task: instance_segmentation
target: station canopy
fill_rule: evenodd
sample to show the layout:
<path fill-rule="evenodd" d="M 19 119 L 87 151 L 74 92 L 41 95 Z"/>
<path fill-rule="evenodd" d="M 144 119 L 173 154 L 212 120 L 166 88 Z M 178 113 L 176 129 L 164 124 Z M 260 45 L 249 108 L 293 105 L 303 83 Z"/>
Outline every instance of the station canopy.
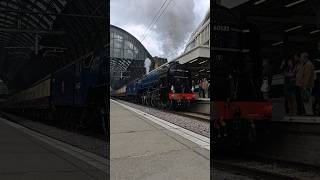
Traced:
<path fill-rule="evenodd" d="M 109 29 L 109 14 L 107 14 L 107 0 L 78 0 L 74 1 L 70 0 L 0 0 L 0 77 L 7 85 L 12 90 L 19 90 L 27 87 L 32 83 L 73 61 L 85 56 L 90 52 L 100 50 L 108 46 Z"/>
<path fill-rule="evenodd" d="M 231 8 L 231 10 L 241 18 L 246 20 L 258 26 L 260 37 L 260 44 L 261 54 L 262 58 L 268 58 L 274 61 L 276 66 L 280 66 L 281 61 L 291 55 L 300 51 L 305 51 L 312 52 L 317 49 L 317 44 L 320 40 L 320 1 L 316 0 L 281 0 L 283 1 L 275 0 L 250 0 Z M 317 62 L 316 66 L 320 67 Z"/>
<path fill-rule="evenodd" d="M 151 61 L 153 61 L 152 57 L 145 47 L 132 35 L 124 30 L 116 26 L 111 25 L 110 28 L 110 85 L 112 90 L 117 90 L 125 85 L 129 82 L 146 74 L 145 61 L 147 58 Z"/>

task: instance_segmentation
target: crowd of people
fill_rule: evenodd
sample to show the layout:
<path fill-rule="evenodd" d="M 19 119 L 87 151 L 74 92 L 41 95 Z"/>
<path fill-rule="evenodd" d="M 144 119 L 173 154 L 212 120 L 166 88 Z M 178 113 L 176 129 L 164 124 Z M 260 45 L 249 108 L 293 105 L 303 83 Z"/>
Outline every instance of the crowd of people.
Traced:
<path fill-rule="evenodd" d="M 193 92 L 199 93 L 198 94 L 201 99 L 202 98 L 210 98 L 210 82 L 205 78 L 202 79 L 197 81 L 194 81 L 193 79 L 192 84 L 192 88 Z"/>
<path fill-rule="evenodd" d="M 319 105 L 320 85 L 319 77 L 317 77 L 315 82 L 314 75 L 314 66 L 309 57 L 309 53 L 305 52 L 301 52 L 303 53 L 296 54 L 283 61 L 280 68 L 284 76 L 284 91 L 286 103 L 286 109 L 288 114 L 293 115 L 314 115 Z"/>

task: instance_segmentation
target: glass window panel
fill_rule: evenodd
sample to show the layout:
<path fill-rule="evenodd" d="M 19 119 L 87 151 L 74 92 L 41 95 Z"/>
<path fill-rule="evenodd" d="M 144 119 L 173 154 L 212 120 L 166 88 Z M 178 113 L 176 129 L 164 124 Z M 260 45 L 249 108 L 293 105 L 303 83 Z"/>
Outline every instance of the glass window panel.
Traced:
<path fill-rule="evenodd" d="M 123 40 L 123 36 L 119 35 L 121 34 L 115 33 L 114 36 L 115 39 L 118 39 Z"/>
<path fill-rule="evenodd" d="M 113 48 L 115 49 L 113 49 L 114 51 L 114 57 L 121 58 L 123 58 L 123 53 L 122 49 Z"/>
<path fill-rule="evenodd" d="M 133 59 L 133 51 L 131 50 L 124 50 L 124 58 L 131 59 Z"/>
<path fill-rule="evenodd" d="M 114 47 L 117 48 L 123 48 L 123 41 L 120 39 L 114 39 Z"/>
<path fill-rule="evenodd" d="M 110 48 L 110 56 L 113 57 L 114 57 L 113 48 Z"/>
<path fill-rule="evenodd" d="M 113 48 L 114 46 L 114 42 L 113 44 L 114 40 L 112 38 L 110 42 L 110 47 Z"/>
<path fill-rule="evenodd" d="M 126 40 L 125 43 L 124 49 L 133 49 L 133 44 L 129 41 Z"/>

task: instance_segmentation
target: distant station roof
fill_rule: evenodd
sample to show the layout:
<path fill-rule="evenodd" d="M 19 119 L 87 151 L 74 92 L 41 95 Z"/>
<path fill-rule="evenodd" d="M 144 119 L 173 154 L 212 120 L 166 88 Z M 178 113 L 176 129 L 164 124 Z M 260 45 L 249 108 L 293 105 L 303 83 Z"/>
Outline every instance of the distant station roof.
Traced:
<path fill-rule="evenodd" d="M 270 58 L 277 60 L 282 59 L 291 54 L 303 50 L 311 51 L 317 47 L 316 45 L 319 40 L 320 42 L 320 1 L 312 0 L 307 0 L 303 1 L 299 0 L 287 0 L 283 1 L 273 0 L 268 0 L 264 1 L 258 0 L 251 0 L 232 8 L 232 10 L 242 18 L 257 25 L 260 32 L 261 42 L 260 44 L 262 52 L 261 51 L 262 56 L 272 56 Z"/>
<path fill-rule="evenodd" d="M 132 80 L 142 76 L 146 73 L 145 65 L 145 61 L 148 57 L 152 61 L 152 57 L 145 47 L 132 35 L 124 30 L 118 27 L 111 25 L 110 28 L 110 79 L 111 79 L 110 83 L 113 90 L 117 90 Z"/>
<path fill-rule="evenodd" d="M 90 52 L 103 48 L 108 42 L 109 30 L 108 32 L 109 18 L 107 12 L 107 0 L 79 0 L 75 1 L 67 0 L 0 0 L 0 78 L 3 79 L 10 89 L 20 89 L 50 73 L 70 62 L 84 56 Z"/>

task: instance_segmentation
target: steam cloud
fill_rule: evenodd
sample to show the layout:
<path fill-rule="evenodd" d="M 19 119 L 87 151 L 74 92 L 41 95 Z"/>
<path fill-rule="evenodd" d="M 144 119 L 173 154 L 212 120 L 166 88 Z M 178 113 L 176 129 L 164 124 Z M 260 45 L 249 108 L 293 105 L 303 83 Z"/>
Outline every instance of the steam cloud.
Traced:
<path fill-rule="evenodd" d="M 151 64 L 151 61 L 148 57 L 147 59 L 146 57 L 145 61 L 144 65 L 145 63 L 146 73 L 149 73 Z"/>
<path fill-rule="evenodd" d="M 195 29 L 199 22 L 196 23 L 196 16 L 194 12 L 194 8 L 195 4 L 193 0 L 172 0 L 168 7 L 160 18 L 155 26 L 151 28 L 148 35 L 156 39 L 159 44 L 157 49 L 155 45 L 154 49 L 163 53 L 159 54 L 153 54 L 151 49 L 151 54 L 159 56 L 166 57 L 170 56 L 171 57 L 177 55 L 179 51 L 184 46 L 190 35 Z M 111 0 L 111 22 L 115 25 L 134 26 L 138 26 L 142 25 L 146 28 L 149 24 L 152 19 L 158 11 L 164 0 Z M 117 12 L 121 9 L 126 9 L 125 11 Z M 207 11 L 207 9 L 203 9 L 203 11 Z M 140 36 L 142 34 L 145 32 L 141 32 Z M 171 1 L 169 0 L 167 3 Z M 149 49 L 148 47 L 145 48 Z"/>

